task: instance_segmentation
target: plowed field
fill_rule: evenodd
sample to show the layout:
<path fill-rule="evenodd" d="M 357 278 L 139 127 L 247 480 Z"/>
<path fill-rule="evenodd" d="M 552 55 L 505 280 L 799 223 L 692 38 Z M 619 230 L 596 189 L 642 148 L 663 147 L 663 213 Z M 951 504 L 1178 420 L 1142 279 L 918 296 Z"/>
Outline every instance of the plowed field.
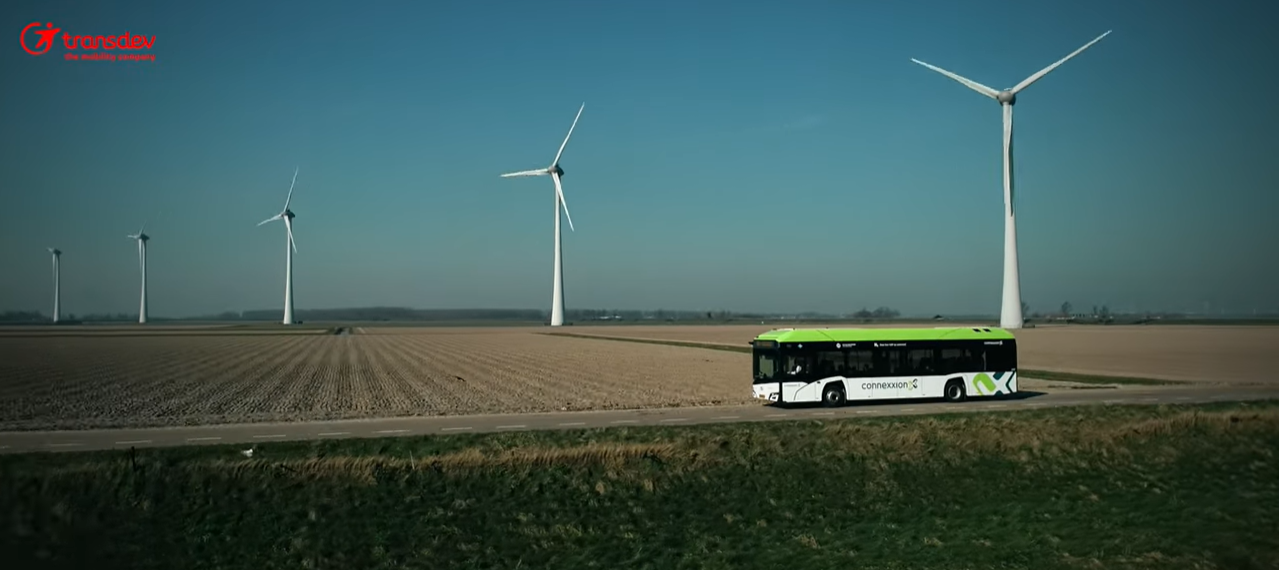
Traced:
<path fill-rule="evenodd" d="M 526 331 L 394 328 L 361 330 L 355 335 L 193 336 L 3 337 L 0 346 L 0 430 L 82 428 L 400 416 L 688 406 L 748 402 L 750 356 L 719 351 L 547 336 Z"/>

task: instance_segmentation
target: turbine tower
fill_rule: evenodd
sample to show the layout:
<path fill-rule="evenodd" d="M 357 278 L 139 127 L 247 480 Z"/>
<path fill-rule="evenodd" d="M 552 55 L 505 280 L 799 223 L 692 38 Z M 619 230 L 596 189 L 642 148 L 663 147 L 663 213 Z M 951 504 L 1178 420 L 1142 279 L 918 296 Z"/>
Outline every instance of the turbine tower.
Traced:
<path fill-rule="evenodd" d="M 1004 328 L 1017 329 L 1023 326 L 1019 278 L 1013 186 L 1013 108 L 1019 93 L 1064 63 L 1093 45 L 1112 32 L 1107 31 L 1055 63 L 1026 78 L 1014 87 L 998 91 L 984 85 L 916 59 L 912 61 L 948 77 L 979 93 L 995 100 L 1001 105 L 1003 118 L 1003 171 L 1005 218 L 1005 242 L 1002 305 L 1000 324 Z"/>
<path fill-rule="evenodd" d="M 544 169 L 531 170 L 504 174 L 500 177 L 514 177 L 550 175 L 555 185 L 554 252 L 553 284 L 551 317 L 550 326 L 563 326 L 564 307 L 561 238 L 560 211 L 561 205 L 571 230 L 575 232 L 563 194 L 561 180 L 565 172 L 559 165 L 559 160 L 584 108 L 583 102 L 576 116 L 551 165 Z"/>
<path fill-rule="evenodd" d="M 150 238 L 144 233 L 145 225 L 145 221 L 137 234 L 127 236 L 128 239 L 137 240 L 141 277 L 141 294 L 139 318 L 139 324 L 146 324 L 148 315 L 147 292 L 147 279 L 146 246 L 147 242 Z"/>
<path fill-rule="evenodd" d="M 259 223 L 258 227 L 275 220 L 283 220 L 286 228 L 287 239 L 286 248 L 286 269 L 285 298 L 283 324 L 288 325 L 294 324 L 293 313 L 292 257 L 296 250 L 293 235 L 291 230 L 292 220 L 295 216 L 289 208 L 292 194 L 298 171 L 295 166 L 295 171 L 283 210 L 278 214 Z"/>
<path fill-rule="evenodd" d="M 53 247 L 46 248 L 52 254 L 54 293 L 54 299 L 52 321 L 56 325 L 60 320 L 60 256 L 62 252 L 58 249 Z"/>

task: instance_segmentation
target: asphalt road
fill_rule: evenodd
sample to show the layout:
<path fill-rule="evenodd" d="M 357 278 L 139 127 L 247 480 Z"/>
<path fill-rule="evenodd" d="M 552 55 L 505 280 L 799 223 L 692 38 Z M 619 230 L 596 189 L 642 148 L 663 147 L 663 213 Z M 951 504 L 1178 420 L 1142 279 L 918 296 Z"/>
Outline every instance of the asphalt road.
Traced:
<path fill-rule="evenodd" d="M 1095 389 L 1046 393 L 1024 391 L 1010 398 L 973 400 L 957 403 L 927 401 L 855 404 L 837 408 L 807 407 L 782 408 L 764 405 L 585 412 L 420 417 L 283 423 L 266 423 L 130 429 L 0 432 L 0 453 L 48 452 L 159 447 L 207 444 L 230 444 L 249 445 L 267 442 L 367 437 L 382 437 L 528 430 L 577 429 L 645 425 L 683 425 L 736 422 L 844 418 L 1018 410 L 1081 405 L 1124 404 L 1177 404 L 1279 398 L 1279 386 L 1197 386 L 1193 387 L 1138 387 L 1119 389 Z"/>

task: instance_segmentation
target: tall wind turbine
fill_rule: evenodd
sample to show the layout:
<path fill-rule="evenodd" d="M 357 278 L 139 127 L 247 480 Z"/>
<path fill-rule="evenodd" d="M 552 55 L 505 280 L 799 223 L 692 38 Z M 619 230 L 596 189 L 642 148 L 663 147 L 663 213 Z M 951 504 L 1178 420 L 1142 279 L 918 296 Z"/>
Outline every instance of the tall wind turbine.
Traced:
<path fill-rule="evenodd" d="M 137 241 L 141 276 L 141 296 L 139 318 L 139 324 L 146 324 L 148 315 L 147 292 L 147 279 L 146 246 L 147 242 L 150 238 L 144 233 L 145 225 L 145 221 L 137 234 L 127 236 L 128 239 L 132 239 Z"/>
<path fill-rule="evenodd" d="M 1001 105 L 1003 113 L 1003 172 L 1005 215 L 1005 244 L 1001 323 L 1002 328 L 1022 328 L 1023 322 L 1019 280 L 1013 186 L 1013 154 L 1012 150 L 1013 132 L 1013 107 L 1019 93 L 1064 63 L 1098 42 L 1111 32 L 1107 31 L 1055 63 L 1026 78 L 1014 87 L 999 91 L 916 59 L 912 61 L 948 77 L 979 93 L 995 100 Z"/>
<path fill-rule="evenodd" d="M 54 301 L 52 318 L 52 322 L 56 324 L 60 319 L 60 267 L 59 260 L 62 252 L 58 249 L 53 247 L 46 248 L 52 255 L 54 291 Z"/>
<path fill-rule="evenodd" d="M 550 175 L 554 183 L 555 189 L 554 248 L 553 293 L 550 326 L 562 326 L 564 310 L 560 217 L 560 207 L 562 206 L 571 230 L 575 232 L 563 194 L 561 180 L 565 172 L 559 165 L 559 160 L 584 108 L 583 102 L 574 120 L 551 165 L 544 169 L 531 170 L 504 174 L 500 177 L 514 177 Z"/>
<path fill-rule="evenodd" d="M 283 220 L 286 228 L 287 239 L 286 248 L 286 271 L 285 300 L 283 324 L 290 325 L 294 323 L 293 314 L 292 255 L 297 251 L 291 229 L 292 219 L 296 216 L 289 208 L 292 194 L 298 171 L 295 166 L 295 171 L 283 210 L 278 214 L 259 223 L 258 227 L 275 220 Z"/>

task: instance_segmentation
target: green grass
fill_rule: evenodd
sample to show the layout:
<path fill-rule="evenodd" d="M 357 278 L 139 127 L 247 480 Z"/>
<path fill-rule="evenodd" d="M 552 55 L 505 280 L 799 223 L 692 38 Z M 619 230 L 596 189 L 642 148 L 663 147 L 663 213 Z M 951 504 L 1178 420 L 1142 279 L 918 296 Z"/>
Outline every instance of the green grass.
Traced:
<path fill-rule="evenodd" d="M 1098 406 L 998 414 L 510 433 L 268 444 L 250 461 L 226 445 L 141 451 L 132 460 L 126 451 L 0 457 L 0 544 L 8 567 L 177 568 L 917 568 L 1272 568 L 1279 564 L 1279 459 L 1279 402 L 1193 406 Z"/>
<path fill-rule="evenodd" d="M 1020 376 L 1034 379 L 1066 381 L 1079 383 L 1105 385 L 1118 384 L 1141 385 L 1167 385 L 1182 384 L 1182 382 L 1168 380 L 1138 377 L 1083 374 L 1027 369 L 1018 370 Z M 704 343 L 689 341 L 643 339 L 585 334 L 563 333 L 539 333 L 551 336 L 558 336 L 663 345 L 747 353 L 752 352 L 752 347 Z"/>

